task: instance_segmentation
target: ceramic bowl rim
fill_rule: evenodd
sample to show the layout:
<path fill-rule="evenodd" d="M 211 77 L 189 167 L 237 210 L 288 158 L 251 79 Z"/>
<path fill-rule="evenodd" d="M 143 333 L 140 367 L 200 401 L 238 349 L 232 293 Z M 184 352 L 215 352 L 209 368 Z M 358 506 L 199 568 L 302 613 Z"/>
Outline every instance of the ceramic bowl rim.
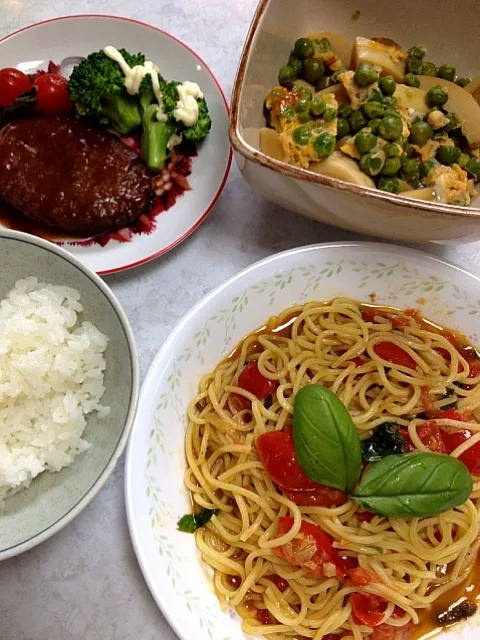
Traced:
<path fill-rule="evenodd" d="M 469 207 L 423 201 L 384 192 L 365 186 L 352 184 L 339 179 L 321 175 L 309 170 L 277 160 L 256 149 L 246 142 L 240 131 L 240 113 L 241 95 L 243 91 L 247 66 L 253 51 L 253 46 L 263 18 L 273 0 L 259 0 L 258 4 L 245 41 L 235 79 L 232 92 L 230 115 L 229 134 L 232 147 L 241 155 L 255 164 L 260 165 L 282 175 L 301 181 L 320 185 L 328 189 L 358 196 L 364 199 L 393 204 L 396 208 L 413 209 L 419 212 L 424 211 L 452 217 L 452 221 L 457 217 L 480 218 L 480 207 Z"/>
<path fill-rule="evenodd" d="M 110 287 L 92 270 L 63 248 L 38 237 L 22 232 L 4 228 L 0 228 L 0 240 L 7 239 L 19 241 L 36 246 L 55 254 L 75 267 L 100 290 L 109 303 L 116 314 L 124 332 L 127 343 L 132 377 L 130 403 L 122 431 L 108 462 L 81 498 L 62 516 L 43 530 L 24 541 L 0 551 L 0 561 L 13 557 L 31 549 L 45 541 L 58 532 L 75 518 L 90 502 L 98 493 L 112 473 L 126 446 L 137 413 L 140 381 L 139 376 L 139 363 L 137 349 L 133 332 L 126 314 Z"/>

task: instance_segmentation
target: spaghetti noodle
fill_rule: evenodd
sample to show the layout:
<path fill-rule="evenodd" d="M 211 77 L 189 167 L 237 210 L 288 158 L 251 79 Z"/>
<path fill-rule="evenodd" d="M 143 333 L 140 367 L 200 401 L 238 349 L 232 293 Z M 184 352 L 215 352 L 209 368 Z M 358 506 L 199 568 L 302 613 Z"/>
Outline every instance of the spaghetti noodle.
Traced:
<path fill-rule="evenodd" d="M 277 484 L 265 468 L 257 449 L 256 439 L 268 432 L 290 430 L 295 394 L 306 384 L 318 384 L 330 388 L 347 407 L 362 440 L 386 423 L 394 423 L 409 449 L 443 451 L 452 433 L 449 453 L 468 464 L 480 449 L 480 359 L 465 340 L 423 320 L 417 313 L 388 308 L 374 308 L 343 297 L 326 304 L 313 302 L 291 308 L 270 319 L 264 328 L 246 337 L 233 354 L 201 379 L 199 391 L 189 406 L 189 424 L 186 436 L 187 471 L 185 480 L 196 509 L 216 510 L 211 520 L 194 534 L 203 558 L 213 569 L 215 590 L 223 607 L 233 606 L 242 618 L 244 631 L 277 640 L 292 638 L 375 640 L 391 639 L 408 640 L 422 612 L 447 591 L 465 580 L 475 561 L 479 545 L 480 480 L 476 482 L 468 502 L 439 515 L 422 518 L 388 517 L 367 513 L 351 500 L 337 496 L 336 504 L 306 499 L 304 494 Z M 292 541 L 301 537 L 305 522 L 315 524 L 328 536 L 347 570 L 343 577 L 334 571 L 315 576 L 305 559 L 312 557 L 312 549 L 302 549 L 292 558 Z M 252 373 L 250 383 L 242 384 L 247 369 Z M 278 524 L 289 521 L 286 532 Z"/>

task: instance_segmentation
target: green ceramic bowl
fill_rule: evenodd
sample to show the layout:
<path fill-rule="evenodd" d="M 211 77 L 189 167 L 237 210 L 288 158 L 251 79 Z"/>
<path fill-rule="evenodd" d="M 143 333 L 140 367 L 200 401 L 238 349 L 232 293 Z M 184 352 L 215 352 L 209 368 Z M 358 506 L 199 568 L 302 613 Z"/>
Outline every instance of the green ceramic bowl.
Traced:
<path fill-rule="evenodd" d="M 84 310 L 81 318 L 88 319 L 103 333 L 109 337 L 109 343 L 105 352 L 106 368 L 104 383 L 106 388 L 102 403 L 111 407 L 111 413 L 100 421 L 94 416 L 89 419 L 83 437 L 94 445 L 88 451 L 77 456 L 70 466 L 57 473 L 43 473 L 34 480 L 29 488 L 7 499 L 5 508 L 0 511 L 0 560 L 16 555 L 37 545 L 57 532 L 77 515 L 97 493 L 114 469 L 117 461 L 124 449 L 136 411 L 139 382 L 138 361 L 134 338 L 127 317 L 109 287 L 92 271 L 66 251 L 48 242 L 29 235 L 1 228 L 0 233 L 0 301 L 19 279 L 34 275 L 44 282 L 71 286 L 79 291 Z"/>

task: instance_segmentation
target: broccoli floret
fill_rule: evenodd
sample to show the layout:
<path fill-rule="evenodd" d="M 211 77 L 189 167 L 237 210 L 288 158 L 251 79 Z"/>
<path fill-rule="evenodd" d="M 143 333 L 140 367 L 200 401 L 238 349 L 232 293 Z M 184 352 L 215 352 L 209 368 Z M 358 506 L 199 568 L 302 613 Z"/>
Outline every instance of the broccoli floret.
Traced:
<path fill-rule="evenodd" d="M 185 140 L 198 143 L 203 141 L 207 136 L 211 128 L 212 121 L 209 115 L 207 105 L 204 99 L 198 99 L 199 111 L 199 116 L 197 122 L 190 127 L 186 128 L 182 131 L 182 135 Z"/>
<path fill-rule="evenodd" d="M 152 104 L 145 109 L 143 116 L 143 131 L 141 141 L 141 146 L 142 158 L 149 170 L 157 172 L 163 168 L 166 160 L 170 154 L 168 147 L 168 143 L 176 129 L 175 125 L 167 121 L 161 121 L 157 120 L 158 104 Z"/>
<path fill-rule="evenodd" d="M 174 119 L 174 111 L 179 100 L 179 96 L 178 92 L 177 87 L 181 83 L 174 81 L 170 82 L 166 82 L 162 83 L 161 87 L 162 95 L 164 103 L 165 111 L 170 118 Z"/>
<path fill-rule="evenodd" d="M 142 122 L 142 117 L 138 100 L 135 96 L 130 96 L 126 91 L 124 85 L 125 77 L 119 65 L 105 55 L 102 50 L 91 54 L 73 69 L 68 85 L 70 94 L 79 114 L 90 117 L 101 124 L 111 126 L 120 134 L 127 134 L 141 126 Z M 120 53 L 131 67 L 144 64 L 146 57 L 142 54 L 130 54 L 124 49 L 119 49 Z"/>

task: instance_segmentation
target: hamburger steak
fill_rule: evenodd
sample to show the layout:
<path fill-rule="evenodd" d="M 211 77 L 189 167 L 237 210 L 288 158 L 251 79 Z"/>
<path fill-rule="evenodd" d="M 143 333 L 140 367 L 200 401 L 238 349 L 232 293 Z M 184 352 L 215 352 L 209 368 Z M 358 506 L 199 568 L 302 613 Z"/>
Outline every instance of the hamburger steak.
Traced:
<path fill-rule="evenodd" d="M 137 155 L 109 133 L 65 116 L 35 116 L 11 122 L 0 132 L 0 197 L 21 212 L 25 217 L 53 228 L 77 235 L 96 235 L 120 228 L 133 222 L 147 207 L 151 190 L 151 181 L 148 171 Z"/>

